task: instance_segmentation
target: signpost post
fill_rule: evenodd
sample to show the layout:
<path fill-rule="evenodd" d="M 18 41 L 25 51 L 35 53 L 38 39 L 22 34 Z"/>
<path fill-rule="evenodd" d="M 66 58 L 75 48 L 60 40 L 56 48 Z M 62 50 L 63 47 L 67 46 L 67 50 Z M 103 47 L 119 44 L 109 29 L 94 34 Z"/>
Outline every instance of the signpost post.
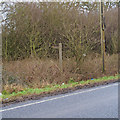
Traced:
<path fill-rule="evenodd" d="M 59 44 L 58 48 L 57 46 L 53 46 L 51 47 L 59 50 L 59 65 L 61 72 L 63 72 L 63 68 L 62 59 L 62 43 L 59 43 Z"/>

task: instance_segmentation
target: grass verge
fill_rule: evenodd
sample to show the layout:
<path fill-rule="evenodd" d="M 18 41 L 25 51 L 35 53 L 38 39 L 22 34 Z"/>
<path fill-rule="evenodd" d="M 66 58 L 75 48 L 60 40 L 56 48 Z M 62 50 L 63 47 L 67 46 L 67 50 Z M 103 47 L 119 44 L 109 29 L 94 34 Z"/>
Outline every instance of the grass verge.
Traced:
<path fill-rule="evenodd" d="M 45 94 L 49 92 L 51 92 L 63 90 L 69 88 L 73 88 L 77 86 L 81 86 L 81 88 L 85 86 L 85 85 L 89 85 L 88 86 L 95 83 L 99 83 L 107 81 L 109 82 L 111 80 L 116 80 L 117 82 L 118 78 L 118 75 L 114 76 L 106 76 L 101 78 L 95 79 L 85 80 L 87 81 L 74 82 L 74 80 L 70 79 L 68 84 L 61 83 L 63 84 L 59 85 L 61 84 L 52 84 L 43 88 L 40 89 L 36 88 L 37 89 L 28 88 L 20 92 L 14 92 L 10 94 L 3 94 L 1 95 L 2 99 L 2 102 L 5 103 L 9 103 L 11 101 L 15 101 L 15 100 L 20 98 L 21 97 L 27 96 L 38 95 Z"/>

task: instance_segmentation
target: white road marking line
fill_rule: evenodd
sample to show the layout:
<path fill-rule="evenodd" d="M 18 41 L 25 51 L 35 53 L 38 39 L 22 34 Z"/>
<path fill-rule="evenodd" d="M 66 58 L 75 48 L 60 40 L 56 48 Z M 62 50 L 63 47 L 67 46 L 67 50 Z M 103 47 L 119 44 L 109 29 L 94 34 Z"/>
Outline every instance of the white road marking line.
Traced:
<path fill-rule="evenodd" d="M 12 110 L 19 108 L 20 108 L 33 105 L 46 102 L 49 101 L 50 101 L 58 99 L 63 98 L 74 95 L 85 93 L 97 90 L 109 87 L 118 85 L 118 83 L 116 84 L 109 85 L 102 87 L 92 89 L 79 92 L 66 95 L 58 97 L 53 98 L 46 100 L 41 101 L 33 103 L 31 103 L 19 106 L 6 109 L 0 110 L 0 112 L 2 112 Z"/>

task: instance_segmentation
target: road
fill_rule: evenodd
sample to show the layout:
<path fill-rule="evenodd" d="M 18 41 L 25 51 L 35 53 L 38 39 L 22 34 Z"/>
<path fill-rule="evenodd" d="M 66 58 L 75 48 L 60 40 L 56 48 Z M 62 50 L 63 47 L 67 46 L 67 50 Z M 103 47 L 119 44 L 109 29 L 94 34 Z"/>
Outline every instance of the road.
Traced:
<path fill-rule="evenodd" d="M 19 103 L 10 105 L 2 108 L 2 110 L 0 110 L 0 113 L 2 113 L 2 117 L 5 118 L 118 118 L 118 83 L 113 83 L 115 84 L 111 84 L 97 87 L 86 89 L 79 90 L 69 93 L 55 96 L 47 97 L 43 98 L 39 100 L 35 100 Z"/>

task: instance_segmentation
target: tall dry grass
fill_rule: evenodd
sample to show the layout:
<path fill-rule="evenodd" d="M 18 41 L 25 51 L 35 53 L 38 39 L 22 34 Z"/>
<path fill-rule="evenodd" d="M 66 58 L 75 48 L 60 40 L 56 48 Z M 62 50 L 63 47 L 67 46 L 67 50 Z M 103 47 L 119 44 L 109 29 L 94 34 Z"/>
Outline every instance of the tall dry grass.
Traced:
<path fill-rule="evenodd" d="M 118 55 L 116 54 L 110 55 L 112 56 L 106 55 L 105 58 L 105 64 L 106 72 L 103 74 L 101 70 L 101 59 L 99 54 L 90 54 L 92 55 L 87 55 L 85 60 L 78 66 L 74 59 L 75 58 L 68 59 L 64 59 L 63 62 L 63 73 L 61 74 L 58 61 L 57 60 L 47 59 L 48 60 L 43 59 L 39 59 L 31 58 L 18 61 L 4 62 L 3 63 L 3 90 L 10 92 L 16 91 L 20 91 L 26 88 L 26 87 L 39 88 L 45 87 L 47 85 L 55 84 L 68 83 L 68 82 L 70 79 L 71 78 L 75 81 L 87 80 L 88 79 L 101 77 L 106 75 L 107 76 L 113 75 L 117 74 L 118 70 Z"/>

